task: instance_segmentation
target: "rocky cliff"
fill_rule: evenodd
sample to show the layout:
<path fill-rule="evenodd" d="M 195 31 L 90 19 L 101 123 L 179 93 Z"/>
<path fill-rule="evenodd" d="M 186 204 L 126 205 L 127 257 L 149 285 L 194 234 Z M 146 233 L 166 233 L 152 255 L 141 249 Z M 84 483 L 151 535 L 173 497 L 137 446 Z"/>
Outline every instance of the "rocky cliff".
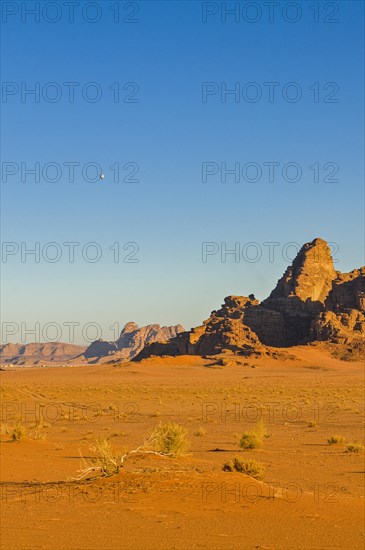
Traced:
<path fill-rule="evenodd" d="M 268 298 L 264 300 L 261 304 L 246 317 L 246 322 L 256 333 L 262 342 L 271 346 L 288 346 L 306 342 L 310 337 L 312 323 L 316 316 L 325 309 L 325 302 L 332 288 L 333 282 L 337 276 L 328 244 L 323 240 L 318 238 L 313 241 L 304 245 L 301 249 L 291 265 L 287 269 Z"/>
<path fill-rule="evenodd" d="M 365 268 L 363 267 L 346 274 L 338 272 L 331 289 L 325 301 L 325 310 L 320 313 L 314 320 L 312 324 L 312 338 L 315 340 L 330 341 L 341 344 L 358 344 L 364 340 L 365 334 Z"/>
<path fill-rule="evenodd" d="M 204 354 L 216 354 L 226 350 L 245 355 L 268 353 L 267 346 L 276 347 L 286 347 L 321 340 L 337 343 L 353 344 L 357 348 L 362 347 L 365 334 L 364 312 L 365 302 L 365 267 L 346 274 L 335 271 L 329 247 L 326 241 L 318 238 L 303 246 L 294 260 L 267 299 L 260 303 L 252 296 L 228 296 L 219 310 L 214 310 L 206 321 L 200 326 L 179 335 L 165 344 L 149 344 L 136 356 L 137 360 L 153 355 Z"/>

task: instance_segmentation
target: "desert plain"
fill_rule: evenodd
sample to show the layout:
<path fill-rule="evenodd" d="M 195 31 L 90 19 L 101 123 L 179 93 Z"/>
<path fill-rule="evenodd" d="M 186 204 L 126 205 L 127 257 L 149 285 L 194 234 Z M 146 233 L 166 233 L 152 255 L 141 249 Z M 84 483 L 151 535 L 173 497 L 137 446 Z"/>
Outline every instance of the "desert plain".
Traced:
<path fill-rule="evenodd" d="M 91 550 L 105 548 L 114 550 L 169 549 L 355 549 L 364 547 L 364 450 L 364 382 L 362 361 L 341 361 L 319 345 L 303 345 L 281 350 L 280 357 L 247 358 L 238 355 L 154 357 L 135 362 L 80 366 L 14 367 L 1 371 L 2 392 L 1 469 L 2 504 L 1 509 L 1 549 L 74 549 Z M 81 479 L 82 471 L 93 460 L 95 441 L 102 439 L 109 442 L 116 457 L 141 446 L 157 426 L 173 421 L 186 428 L 188 449 L 177 457 L 135 453 L 128 456 L 119 472 L 108 477 L 94 470 Z M 224 471 L 222 466 L 236 458 L 257 461 L 263 469 L 259 479 L 238 471 Z M 239 444 L 242 433 L 252 431 L 259 421 L 266 427 L 261 446 L 251 449 L 242 449 Z M 24 433 L 14 440 L 14 428 L 20 426 Z"/>

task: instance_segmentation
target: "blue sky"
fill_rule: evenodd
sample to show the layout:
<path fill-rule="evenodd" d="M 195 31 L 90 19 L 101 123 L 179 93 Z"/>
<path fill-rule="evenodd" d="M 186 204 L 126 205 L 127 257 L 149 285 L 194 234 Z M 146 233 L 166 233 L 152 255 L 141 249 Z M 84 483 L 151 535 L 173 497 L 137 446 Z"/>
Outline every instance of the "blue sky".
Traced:
<path fill-rule="evenodd" d="M 187 329 L 198 324 L 229 295 L 254 293 L 260 300 L 266 297 L 295 253 L 286 243 L 304 243 L 318 236 L 336 244 L 336 268 L 346 272 L 363 264 L 364 173 L 363 106 L 363 2 L 338 2 L 338 14 L 331 14 L 327 2 L 319 2 L 318 23 L 308 1 L 294 3 L 302 13 L 297 22 L 288 22 L 296 13 L 282 14 L 286 2 L 280 2 L 272 23 L 264 4 L 257 3 L 262 12 L 256 23 L 249 23 L 241 14 L 239 23 L 231 16 L 223 17 L 224 3 L 178 2 L 136 2 L 135 24 L 121 21 L 135 10 L 134 3 L 120 2 L 120 22 L 113 22 L 112 2 L 98 2 L 100 20 L 91 24 L 75 7 L 75 22 L 71 23 L 63 3 L 58 1 L 60 21 L 50 23 L 56 12 L 41 12 L 39 22 L 21 10 L 24 2 L 3 2 L 19 9 L 14 15 L 3 13 L 2 35 L 2 240 L 16 251 L 2 258 L 2 321 L 30 327 L 36 323 L 99 323 L 104 339 L 114 339 L 110 326 L 132 320 L 138 323 L 183 324 Z M 222 162 L 229 168 L 255 163 L 263 172 L 256 183 L 228 175 L 225 183 L 220 176 Z M 109 247 L 118 241 L 124 259 L 133 248 L 123 249 L 130 242 L 138 243 L 137 263 L 115 262 Z M 98 163 L 105 174 L 104 181 L 87 182 L 81 170 L 89 163 Z M 111 166 L 119 163 L 123 177 L 138 165 L 137 182 L 114 181 Z M 298 182 L 284 180 L 281 173 L 285 164 L 295 162 L 303 174 Z M 97 263 L 88 262 L 80 251 L 89 242 L 95 242 L 102 255 Z M 53 264 L 42 256 L 42 248 L 50 242 L 56 242 L 61 259 Z M 202 263 L 202 242 L 217 242 L 218 252 Z M 240 257 L 221 262 L 222 242 L 229 249 L 238 246 Z M 31 256 L 20 257 L 22 247 L 33 248 L 38 241 L 41 252 L 39 263 Z M 202 182 L 202 164 L 208 162 L 220 171 Z M 218 92 L 202 101 L 202 83 L 210 81 Z M 31 174 L 22 174 L 22 165 L 29 168 L 39 163 L 41 174 L 38 183 Z M 59 181 L 50 182 L 55 172 L 41 176 L 49 162 L 60 168 Z M 136 90 L 133 103 L 113 100 L 117 82 L 122 98 Z M 20 93 L 38 84 L 40 92 L 39 102 Z M 74 263 L 70 263 L 66 242 L 77 242 Z M 268 182 L 267 162 L 277 163 L 274 182 Z M 246 243 L 253 243 L 252 254 L 261 250 L 260 260 L 251 263 Z M 299 89 L 303 96 L 296 102 L 289 102 L 283 96 Z M 70 103 L 66 82 L 76 82 L 74 102 Z M 65 163 L 79 163 L 71 183 Z M 277 243 L 273 262 L 269 261 L 267 241 Z M 276 82 L 274 101 L 269 102 L 267 82 Z M 232 95 L 220 96 L 223 88 L 239 90 L 239 101 Z M 337 182 L 323 181 L 337 165 Z M 202 10 L 218 11 L 202 23 Z M 246 101 L 255 90 L 263 95 L 255 102 Z M 98 101 L 90 102 L 96 89 L 102 94 Z M 314 182 L 314 164 L 319 168 L 319 182 Z M 20 329 L 10 340 L 23 341 Z M 58 101 L 51 102 L 54 93 L 62 91 Z M 75 340 L 84 341 L 79 328 Z M 92 7 L 85 17 L 94 18 Z M 237 4 L 244 11 L 246 1 Z"/>

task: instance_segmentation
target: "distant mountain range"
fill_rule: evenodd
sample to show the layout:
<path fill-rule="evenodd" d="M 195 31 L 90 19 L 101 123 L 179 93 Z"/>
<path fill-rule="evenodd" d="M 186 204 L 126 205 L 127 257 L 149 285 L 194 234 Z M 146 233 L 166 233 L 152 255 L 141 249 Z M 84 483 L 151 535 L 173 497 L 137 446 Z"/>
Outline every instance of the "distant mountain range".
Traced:
<path fill-rule="evenodd" d="M 114 342 L 98 340 L 86 348 L 81 346 L 61 342 L 43 343 L 15 344 L 11 343 L 0 345 L 0 363 L 28 366 L 37 365 L 73 363 L 78 364 L 103 362 L 108 359 L 116 359 L 124 361 L 134 358 L 143 348 L 146 344 L 154 342 L 165 342 L 174 337 L 185 330 L 181 325 L 171 326 L 161 326 L 157 324 L 149 325 L 139 328 L 134 322 L 128 322 L 121 332 L 120 337 Z"/>
<path fill-rule="evenodd" d="M 94 342 L 84 351 L 83 355 L 84 359 L 90 361 L 92 358 L 98 361 L 102 358 L 106 357 L 125 361 L 134 358 L 147 344 L 156 342 L 165 343 L 176 336 L 180 333 L 186 331 L 182 325 L 168 326 L 161 326 L 157 324 L 148 325 L 140 328 L 133 322 L 129 322 L 124 327 L 119 337 L 115 342 L 111 342 L 100 340 Z"/>
<path fill-rule="evenodd" d="M 61 342 L 54 342 L 50 343 L 13 344 L 11 343 L 0 345 L 0 364 L 27 365 L 34 365 L 50 363 L 64 363 L 69 361 L 83 353 L 86 348 L 79 346 Z"/>

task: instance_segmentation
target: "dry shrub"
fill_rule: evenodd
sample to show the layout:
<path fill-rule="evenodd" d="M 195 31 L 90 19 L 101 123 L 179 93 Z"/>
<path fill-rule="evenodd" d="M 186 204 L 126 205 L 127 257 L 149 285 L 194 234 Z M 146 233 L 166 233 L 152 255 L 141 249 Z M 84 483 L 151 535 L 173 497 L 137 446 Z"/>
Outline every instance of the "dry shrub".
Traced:
<path fill-rule="evenodd" d="M 187 430 L 182 426 L 176 423 L 170 422 L 164 424 L 160 424 L 153 432 L 151 436 L 151 440 L 156 447 L 157 451 L 164 454 L 177 456 L 183 454 L 188 449 L 188 443 L 186 438 Z"/>
<path fill-rule="evenodd" d="M 222 467 L 223 471 L 233 472 L 234 471 L 246 474 L 247 475 L 256 479 L 262 479 L 265 469 L 264 464 L 260 463 L 253 459 L 243 459 L 235 457 L 232 461 L 224 463 Z"/>
<path fill-rule="evenodd" d="M 267 434 L 264 422 L 261 420 L 257 422 L 254 428 L 251 432 L 246 432 L 242 434 L 239 444 L 241 448 L 248 450 L 257 448 L 261 446 L 264 438 Z"/>

